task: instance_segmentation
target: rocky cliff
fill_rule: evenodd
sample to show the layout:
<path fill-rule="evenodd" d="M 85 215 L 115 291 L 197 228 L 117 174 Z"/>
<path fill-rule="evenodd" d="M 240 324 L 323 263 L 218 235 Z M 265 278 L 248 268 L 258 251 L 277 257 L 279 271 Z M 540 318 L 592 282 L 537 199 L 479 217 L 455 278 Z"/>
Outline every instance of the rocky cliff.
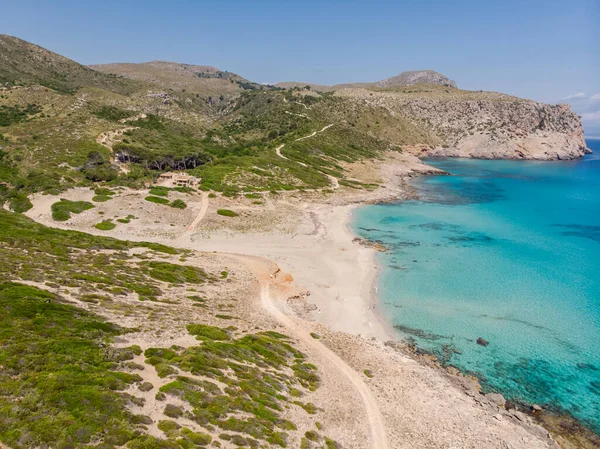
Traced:
<path fill-rule="evenodd" d="M 474 92 L 428 86 L 420 90 L 398 89 L 375 91 L 363 89 L 341 89 L 336 95 L 372 107 L 385 109 L 392 115 L 399 114 L 430 133 L 440 141 L 439 145 L 424 145 L 415 147 L 419 156 L 452 157 L 463 157 L 489 159 L 530 159 L 541 160 L 574 159 L 582 156 L 587 152 L 580 117 L 572 111 L 568 105 L 550 105 L 492 92 Z"/>

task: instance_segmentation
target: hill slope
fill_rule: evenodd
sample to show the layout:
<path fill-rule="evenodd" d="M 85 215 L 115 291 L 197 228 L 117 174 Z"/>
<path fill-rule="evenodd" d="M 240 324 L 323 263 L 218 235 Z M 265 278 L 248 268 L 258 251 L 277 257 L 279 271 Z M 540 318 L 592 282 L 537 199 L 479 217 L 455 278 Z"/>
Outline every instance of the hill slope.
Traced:
<path fill-rule="evenodd" d="M 425 70 L 421 71 L 413 71 L 403 72 L 396 76 L 385 79 L 375 83 L 375 87 L 394 87 L 409 86 L 421 84 L 439 85 L 453 88 L 457 88 L 456 82 L 449 79 L 444 75 L 438 72 L 431 70 Z"/>
<path fill-rule="evenodd" d="M 141 88 L 139 84 L 132 81 L 106 75 L 83 66 L 65 57 L 18 38 L 6 35 L 0 35 L 0 85 L 13 85 L 17 84 L 32 85 L 41 85 L 62 92 L 73 92 L 82 87 L 95 87 L 119 93 L 129 93 Z"/>
<path fill-rule="evenodd" d="M 165 88 L 170 88 L 176 90 L 185 90 L 205 96 L 214 96 L 238 94 L 244 90 L 260 89 L 260 85 L 253 83 L 234 73 L 220 70 L 211 66 L 207 66 L 184 64 L 166 61 L 154 61 L 143 63 L 117 63 L 97 65 L 91 65 L 90 68 L 106 74 L 115 74 L 130 79 L 153 83 Z"/>
<path fill-rule="evenodd" d="M 369 189 L 368 182 L 348 176 L 347 164 L 380 157 L 384 151 L 406 151 L 422 156 L 452 156 L 486 158 L 565 159 L 581 157 L 586 150 L 580 118 L 565 105 L 552 106 L 491 92 L 472 92 L 450 87 L 451 81 L 436 72 L 407 73 L 381 83 L 387 85 L 413 83 L 423 79 L 441 84 L 421 84 L 397 87 L 378 87 L 374 84 L 339 85 L 334 92 L 318 92 L 305 88 L 277 89 L 252 83 L 235 74 L 208 67 L 157 61 L 149 63 L 95 66 L 105 74 L 17 38 L 0 36 L 0 76 L 5 84 L 0 101 L 0 202 L 9 202 L 15 210 L 27 207 L 25 195 L 38 191 L 57 191 L 77 185 L 102 181 L 135 187 L 152 181 L 160 171 L 184 169 L 202 179 L 201 187 L 234 195 L 244 192 L 299 189 L 328 189 L 339 184 Z"/>
<path fill-rule="evenodd" d="M 582 157 L 588 150 L 585 143 L 583 130 L 579 116 L 570 110 L 569 104 L 551 105 L 492 92 L 473 92 L 428 85 L 419 85 L 405 88 L 370 90 L 362 89 L 344 89 L 337 91 L 335 95 L 364 106 L 384 109 L 393 115 L 400 115 L 416 125 L 426 129 L 440 140 L 443 144 L 428 147 L 422 146 L 416 150 L 418 156 L 453 157 L 465 157 L 487 159 L 533 159 L 542 160 L 571 159 Z"/>
<path fill-rule="evenodd" d="M 320 92 L 325 92 L 334 91 L 347 88 L 385 88 L 409 86 L 422 84 L 437 85 L 453 88 L 457 88 L 457 84 L 441 73 L 431 70 L 423 70 L 421 71 L 409 71 L 400 73 L 399 75 L 374 82 L 350 83 L 345 83 L 328 86 L 329 85 L 323 85 L 299 82 L 281 82 L 276 84 L 277 87 L 288 88 L 304 88 L 309 85 L 311 89 Z"/>

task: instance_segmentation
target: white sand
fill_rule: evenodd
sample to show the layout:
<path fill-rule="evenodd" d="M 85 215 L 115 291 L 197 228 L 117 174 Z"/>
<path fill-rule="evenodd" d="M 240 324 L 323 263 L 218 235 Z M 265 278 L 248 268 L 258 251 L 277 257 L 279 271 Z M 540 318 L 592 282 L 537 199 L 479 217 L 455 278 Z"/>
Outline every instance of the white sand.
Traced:
<path fill-rule="evenodd" d="M 141 200 L 143 217 L 106 233 L 93 229 L 93 223 L 100 221 L 96 210 L 87 211 L 64 224 L 58 224 L 50 218 L 50 206 L 57 198 L 39 196 L 33 197 L 34 207 L 27 215 L 48 225 L 113 236 L 123 239 L 155 241 L 207 252 L 214 252 L 247 265 L 260 282 L 259 292 L 249 289 L 242 299 L 271 321 L 279 322 L 280 328 L 297 339 L 301 348 L 318 367 L 324 383 L 318 392 L 329 434 L 350 448 L 556 448 L 546 431 L 521 414 L 504 410 L 491 398 L 480 394 L 475 383 L 416 362 L 403 351 L 383 344 L 394 335 L 377 314 L 373 294 L 373 286 L 377 272 L 374 249 L 354 243 L 348 224 L 354 205 L 348 205 L 348 200 L 366 200 L 403 194 L 394 177 L 406 169 L 392 171 L 388 163 L 381 172 L 387 189 L 357 197 L 356 191 L 342 191 L 325 202 L 298 198 L 293 194 L 266 199 L 267 205 L 255 206 L 248 200 L 208 199 L 206 195 L 189 198 L 190 210 L 178 211 L 145 202 L 130 192 L 102 204 L 106 217 L 126 214 L 128 208 L 138 208 Z M 215 209 L 224 207 L 234 209 L 241 213 L 240 217 L 230 218 L 218 216 Z M 88 199 L 89 193 L 78 189 L 60 196 L 72 199 Z M 312 342 L 310 332 L 317 332 L 322 339 Z M 428 170 L 422 164 L 412 161 L 416 170 Z M 365 368 L 373 372 L 373 379 L 363 374 Z M 195 223 L 196 230 L 185 230 L 191 223 Z M 379 412 L 368 413 L 375 405 Z M 156 225 L 151 218 L 163 221 Z M 202 220 L 195 220 L 200 212 Z"/>

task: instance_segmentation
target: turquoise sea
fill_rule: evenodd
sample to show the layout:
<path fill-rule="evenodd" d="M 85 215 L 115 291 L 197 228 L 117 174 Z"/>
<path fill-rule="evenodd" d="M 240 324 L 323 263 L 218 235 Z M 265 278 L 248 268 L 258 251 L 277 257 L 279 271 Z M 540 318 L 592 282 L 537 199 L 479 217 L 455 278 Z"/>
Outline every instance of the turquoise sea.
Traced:
<path fill-rule="evenodd" d="M 379 255 L 382 268 L 378 281 L 378 293 L 381 311 L 404 339 L 413 339 L 418 347 L 437 354 L 444 362 L 478 375 L 486 389 L 502 392 L 507 398 L 541 405 L 570 414 L 600 434 L 600 140 L 588 140 L 588 146 L 596 152 L 578 161 L 537 162 L 448 159 L 426 161 L 453 174 L 420 178 L 415 184 L 422 200 L 360 207 L 355 213 L 352 226 L 359 236 L 384 243 L 391 251 Z M 486 346 L 477 343 L 479 337 L 490 343 Z"/>

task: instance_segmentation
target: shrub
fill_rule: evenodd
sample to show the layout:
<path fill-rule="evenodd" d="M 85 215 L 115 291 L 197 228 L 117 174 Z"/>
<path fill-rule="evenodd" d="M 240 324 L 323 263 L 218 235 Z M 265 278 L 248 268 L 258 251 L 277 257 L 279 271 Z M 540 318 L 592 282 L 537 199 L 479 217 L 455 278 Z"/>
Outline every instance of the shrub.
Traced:
<path fill-rule="evenodd" d="M 164 432 L 168 432 L 182 428 L 179 424 L 174 421 L 170 420 L 160 420 L 157 425 L 158 429 Z"/>
<path fill-rule="evenodd" d="M 235 217 L 239 215 L 239 214 L 233 211 L 226 209 L 218 209 L 217 212 L 218 215 L 229 217 Z"/>
<path fill-rule="evenodd" d="M 111 219 L 106 219 L 108 220 L 103 220 L 102 222 L 95 224 L 95 228 L 100 230 L 107 231 L 114 229 L 116 226 L 115 222 L 114 224 Z"/>
<path fill-rule="evenodd" d="M 199 339 L 205 338 L 212 340 L 230 340 L 228 333 L 216 327 L 200 324 L 191 324 L 187 325 L 187 329 L 190 334 L 195 335 Z"/>
<path fill-rule="evenodd" d="M 125 399 L 118 391 L 125 389 L 139 378 L 130 374 L 111 371 L 113 364 L 101 343 L 119 334 L 117 327 L 86 311 L 61 302 L 60 298 L 37 288 L 14 283 L 1 283 L 0 288 L 0 333 L 2 365 L 0 405 L 0 440 L 9 447 L 48 447 L 59 448 L 88 446 L 97 435 L 103 441 L 122 446 L 134 437 Z M 27 441 L 21 438 L 27 434 Z"/>
<path fill-rule="evenodd" d="M 175 284 L 190 283 L 202 283 L 207 278 L 207 274 L 200 268 L 192 266 L 182 265 L 177 265 L 166 262 L 153 261 L 148 263 L 147 265 L 150 269 L 148 274 L 153 278 L 161 281 Z"/>
<path fill-rule="evenodd" d="M 180 209 L 184 209 L 188 206 L 187 205 L 183 200 L 178 199 L 176 200 L 175 200 L 169 204 L 171 207 Z"/>
<path fill-rule="evenodd" d="M 210 444 L 212 440 L 211 436 L 207 434 L 194 432 L 184 427 L 181 432 L 189 440 L 196 445 L 204 446 Z"/>
<path fill-rule="evenodd" d="M 51 208 L 52 214 L 52 218 L 56 221 L 67 221 L 71 217 L 71 213 L 78 214 L 84 211 L 95 207 L 94 205 L 88 202 L 82 201 L 73 201 L 62 199 L 58 202 L 52 204 Z"/>
<path fill-rule="evenodd" d="M 136 113 L 132 111 L 123 110 L 113 106 L 103 106 L 98 109 L 92 112 L 96 117 L 115 122 L 117 122 L 122 119 L 131 117 Z"/>
<path fill-rule="evenodd" d="M 168 197 L 169 191 L 170 190 L 168 187 L 158 186 L 154 186 L 149 192 L 150 195 L 154 195 L 164 197 Z"/>
<path fill-rule="evenodd" d="M 177 372 L 173 367 L 165 363 L 158 363 L 155 367 L 158 377 L 163 378 L 164 378 L 168 376 Z M 171 415 L 166 415 L 169 416 Z"/>
<path fill-rule="evenodd" d="M 26 195 L 19 194 L 12 197 L 9 202 L 9 206 L 11 210 L 18 213 L 22 213 L 27 211 L 31 209 L 33 205 Z"/>
<path fill-rule="evenodd" d="M 149 382 L 142 382 L 144 383 L 140 384 L 138 388 L 140 391 L 147 392 L 153 389 L 155 387 Z"/>
<path fill-rule="evenodd" d="M 115 194 L 115 192 L 107 188 L 100 187 L 96 187 L 93 192 L 97 195 L 111 196 Z"/>
<path fill-rule="evenodd" d="M 111 197 L 107 195 L 95 195 L 92 199 L 92 201 L 97 202 L 103 202 L 107 201 L 112 198 Z"/>
<path fill-rule="evenodd" d="M 184 412 L 181 408 L 172 404 L 167 404 L 165 407 L 163 414 L 167 416 L 173 418 L 178 418 L 182 416 Z"/>
<path fill-rule="evenodd" d="M 314 442 L 319 440 L 319 435 L 317 432 L 313 431 L 308 431 L 306 432 L 305 433 L 305 437 L 309 440 Z"/>
<path fill-rule="evenodd" d="M 82 172 L 86 178 L 94 182 L 111 181 L 117 178 L 118 174 L 116 170 L 111 165 L 107 157 L 105 157 L 98 151 L 91 151 L 88 155 L 88 159 L 82 168 Z"/>
<path fill-rule="evenodd" d="M 147 201 L 159 204 L 169 204 L 169 200 L 166 198 L 154 196 L 148 196 L 144 199 Z"/>

